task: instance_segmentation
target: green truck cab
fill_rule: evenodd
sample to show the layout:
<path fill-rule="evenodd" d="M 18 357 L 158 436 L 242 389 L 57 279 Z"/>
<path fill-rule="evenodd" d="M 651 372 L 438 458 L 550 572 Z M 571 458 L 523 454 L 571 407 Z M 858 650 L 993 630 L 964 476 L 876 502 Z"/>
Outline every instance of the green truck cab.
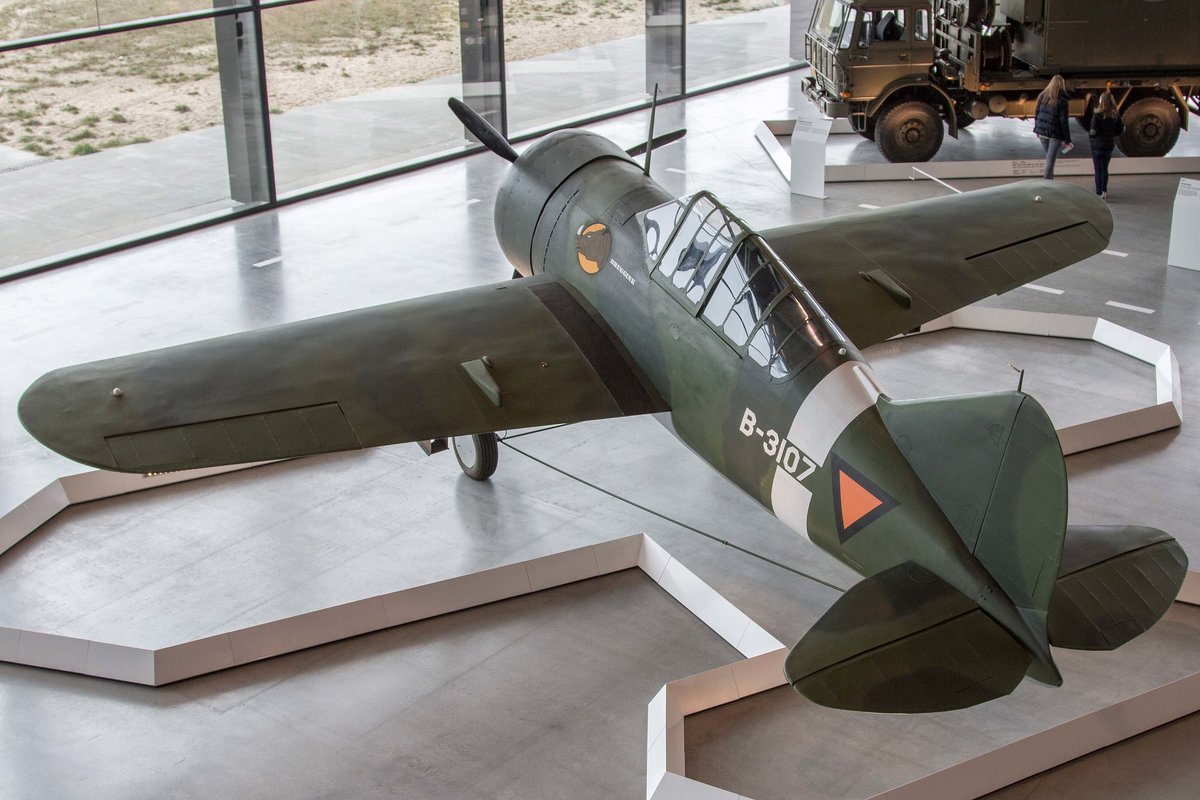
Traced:
<path fill-rule="evenodd" d="M 931 4 L 926 0 L 819 0 L 806 39 L 806 56 L 812 67 L 812 75 L 805 79 L 804 92 L 828 117 L 849 118 L 852 128 L 866 138 L 875 140 L 886 157 L 893 161 L 927 160 L 940 146 L 943 133 L 942 116 L 951 112 L 955 101 L 933 80 L 932 69 L 935 62 Z"/>
<path fill-rule="evenodd" d="M 1113 92 L 1126 130 L 1117 143 L 1126 156 L 1163 156 L 1172 149 L 1191 112 L 1200 114 L 1200 6 L 1196 0 L 1114 0 L 1101 4 L 1084 0 L 818 0 L 806 38 L 806 55 L 813 72 L 804 82 L 804 93 L 829 117 L 849 119 L 853 130 L 875 142 L 889 162 L 925 162 L 938 152 L 946 132 L 956 138 L 960 129 L 989 116 L 1027 118 L 1033 116 L 1037 97 L 1054 74 L 1063 75 L 1070 93 L 1070 113 L 1086 127 L 1095 101 L 1105 89 Z"/>

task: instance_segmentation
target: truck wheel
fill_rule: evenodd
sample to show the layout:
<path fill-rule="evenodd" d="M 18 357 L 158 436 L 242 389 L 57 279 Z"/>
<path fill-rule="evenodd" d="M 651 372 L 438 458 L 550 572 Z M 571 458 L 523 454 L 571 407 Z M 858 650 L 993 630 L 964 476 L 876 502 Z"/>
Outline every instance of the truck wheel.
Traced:
<path fill-rule="evenodd" d="M 464 473 L 470 478 L 480 481 L 486 480 L 495 472 L 498 464 L 498 439 L 494 432 L 474 435 L 454 437 L 452 441 L 456 458 Z"/>
<path fill-rule="evenodd" d="M 917 100 L 898 102 L 889 108 L 878 119 L 876 127 L 876 143 L 888 161 L 895 163 L 928 161 L 938 150 L 943 140 L 943 124 L 937 111 L 927 103 Z"/>
<path fill-rule="evenodd" d="M 968 113 L 958 113 L 956 116 L 956 121 L 958 129 L 963 129 L 972 124 L 976 119 Z"/>
<path fill-rule="evenodd" d="M 855 131 L 861 136 L 869 140 L 874 141 L 875 138 L 876 124 L 874 120 L 867 120 L 865 124 L 865 130 L 861 131 Z"/>
<path fill-rule="evenodd" d="M 1128 157 L 1157 157 L 1166 155 L 1177 142 L 1181 127 L 1178 109 L 1169 101 L 1160 97 L 1146 97 L 1133 102 L 1123 114 L 1124 131 L 1119 138 L 1119 145 L 1122 152 Z"/>

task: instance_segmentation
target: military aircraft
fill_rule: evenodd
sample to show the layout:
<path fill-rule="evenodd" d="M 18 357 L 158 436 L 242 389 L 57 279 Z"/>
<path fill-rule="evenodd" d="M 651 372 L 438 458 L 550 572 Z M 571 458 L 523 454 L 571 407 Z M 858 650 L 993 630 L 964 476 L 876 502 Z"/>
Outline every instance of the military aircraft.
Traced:
<path fill-rule="evenodd" d="M 1186 556 L 1172 537 L 1151 527 L 1068 527 L 1066 470 L 1056 431 L 1039 403 L 1019 390 L 912 402 L 886 396 L 860 350 L 994 293 L 1001 293 L 1096 253 L 1108 244 L 1113 218 L 1095 195 L 1063 182 L 1032 181 L 757 232 L 706 191 L 677 199 L 648 176 L 654 137 L 631 152 L 581 129 L 551 133 L 520 153 L 466 105 L 450 101 L 462 121 L 489 149 L 512 162 L 495 203 L 495 228 L 503 251 L 519 274 L 512 280 L 56 370 L 35 381 L 19 402 L 19 416 L 34 437 L 65 456 L 101 469 L 148 473 L 266 460 L 450 437 L 466 473 L 480 480 L 497 468 L 495 431 L 653 413 L 684 443 L 790 527 L 866 577 L 837 600 L 786 657 L 786 678 L 816 703 L 847 709 L 915 713 L 961 708 L 1006 695 L 1025 677 L 1061 685 L 1050 647 L 1111 650 L 1146 630 L 1168 609 L 1186 573 Z"/>

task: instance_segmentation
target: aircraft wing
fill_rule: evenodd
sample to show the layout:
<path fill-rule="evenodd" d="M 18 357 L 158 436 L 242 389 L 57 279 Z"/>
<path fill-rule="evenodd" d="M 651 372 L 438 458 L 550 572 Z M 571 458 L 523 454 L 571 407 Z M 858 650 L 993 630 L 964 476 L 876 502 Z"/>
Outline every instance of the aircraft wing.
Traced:
<path fill-rule="evenodd" d="M 860 350 L 987 297 L 1020 286 L 1095 254 L 1107 246 L 1114 225 L 1106 204 L 1092 193 L 1066 183 L 1050 181 L 1029 181 L 907 204 L 901 207 L 765 230 L 762 235 Z"/>
<path fill-rule="evenodd" d="M 35 382 L 21 398 L 18 411 L 26 428 L 45 445 L 70 458 L 102 469 L 146 473 L 266 460 L 440 437 L 661 411 L 667 408 L 599 317 L 579 297 L 550 277 L 533 277 L 378 306 L 53 371 Z"/>

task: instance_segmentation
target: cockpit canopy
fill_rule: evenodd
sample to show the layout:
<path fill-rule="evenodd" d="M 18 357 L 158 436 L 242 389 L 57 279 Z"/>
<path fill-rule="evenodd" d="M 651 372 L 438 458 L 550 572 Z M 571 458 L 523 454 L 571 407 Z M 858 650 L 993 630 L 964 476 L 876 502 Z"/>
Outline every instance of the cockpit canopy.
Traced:
<path fill-rule="evenodd" d="M 762 239 L 706 191 L 644 211 L 643 220 L 649 271 L 656 282 L 692 313 L 700 315 L 727 344 L 767 369 L 773 379 L 782 380 L 800 371 L 828 346 L 845 343 L 845 337 L 801 283 L 783 265 Z"/>

